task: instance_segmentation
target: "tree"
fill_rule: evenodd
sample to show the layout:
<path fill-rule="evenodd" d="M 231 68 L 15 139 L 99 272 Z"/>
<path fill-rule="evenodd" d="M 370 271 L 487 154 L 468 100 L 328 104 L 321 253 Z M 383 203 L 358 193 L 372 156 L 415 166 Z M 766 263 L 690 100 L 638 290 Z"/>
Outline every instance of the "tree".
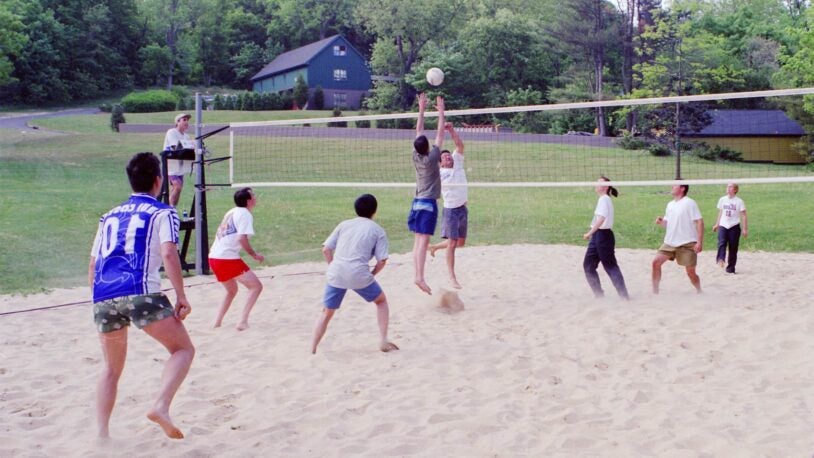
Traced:
<path fill-rule="evenodd" d="M 316 86 L 313 97 L 314 105 L 314 109 L 318 110 L 322 110 L 325 106 L 324 93 L 322 86 Z"/>
<path fill-rule="evenodd" d="M 365 27 L 379 38 L 374 48 L 382 43 L 392 43 L 397 56 L 399 67 L 395 76 L 399 79 L 398 84 L 399 106 L 406 108 L 411 105 L 415 96 L 415 90 L 405 83 L 404 78 L 410 71 L 419 58 L 421 50 L 434 38 L 440 35 L 439 31 L 453 29 L 449 21 L 456 16 L 456 11 L 462 4 L 461 0 L 452 0 L 441 2 L 433 0 L 358 0 L 356 13 Z"/>
<path fill-rule="evenodd" d="M 10 57 L 16 57 L 28 42 L 28 36 L 23 33 L 24 27 L 21 15 L 16 12 L 20 7 L 19 3 L 15 0 L 2 0 L 0 3 L 0 24 L 4 24 L 0 28 L 0 87 L 15 81 L 11 74 L 14 68 Z"/>
<path fill-rule="evenodd" d="M 302 75 L 298 75 L 295 80 L 293 91 L 294 100 L 298 106 L 302 109 L 306 108 L 309 96 L 308 91 L 308 86 L 304 79 Z"/>
<path fill-rule="evenodd" d="M 587 74 L 589 79 L 593 100 L 606 100 L 604 85 L 605 71 L 613 45 L 617 45 L 615 38 L 619 36 L 622 29 L 620 17 L 610 3 L 603 0 L 565 0 L 558 5 L 555 16 L 559 19 L 550 23 L 546 28 L 551 38 L 570 48 L 570 54 L 581 56 L 590 66 Z M 608 135 L 604 109 L 596 108 L 596 125 L 600 136 Z"/>

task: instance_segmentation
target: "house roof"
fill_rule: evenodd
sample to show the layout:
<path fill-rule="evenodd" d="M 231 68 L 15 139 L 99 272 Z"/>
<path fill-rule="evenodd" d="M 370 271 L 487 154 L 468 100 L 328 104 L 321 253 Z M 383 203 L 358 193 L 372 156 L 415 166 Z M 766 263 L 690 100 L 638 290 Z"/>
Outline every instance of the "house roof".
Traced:
<path fill-rule="evenodd" d="M 276 74 L 291 70 L 291 69 L 304 66 L 326 47 L 332 44 L 338 38 L 342 37 L 339 35 L 334 35 L 324 39 L 278 55 L 272 62 L 267 65 L 251 78 L 252 81 Z"/>
<path fill-rule="evenodd" d="M 804 129 L 795 121 L 791 119 L 781 110 L 710 110 L 706 112 L 711 115 L 712 119 L 711 123 L 698 132 L 686 132 L 682 134 L 691 137 L 729 136 L 800 136 L 805 135 Z"/>

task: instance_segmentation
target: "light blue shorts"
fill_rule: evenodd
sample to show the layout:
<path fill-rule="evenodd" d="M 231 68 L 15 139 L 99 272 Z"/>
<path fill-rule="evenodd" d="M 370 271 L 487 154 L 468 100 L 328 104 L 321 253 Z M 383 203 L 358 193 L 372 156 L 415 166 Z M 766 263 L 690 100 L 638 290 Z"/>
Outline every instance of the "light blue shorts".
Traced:
<path fill-rule="evenodd" d="M 325 308 L 330 309 L 338 309 L 340 306 L 346 293 L 347 289 L 334 287 L 326 283 L 323 301 Z M 378 283 L 374 280 L 371 284 L 366 287 L 353 290 L 358 294 L 367 302 L 373 302 L 382 292 L 382 290 Z"/>

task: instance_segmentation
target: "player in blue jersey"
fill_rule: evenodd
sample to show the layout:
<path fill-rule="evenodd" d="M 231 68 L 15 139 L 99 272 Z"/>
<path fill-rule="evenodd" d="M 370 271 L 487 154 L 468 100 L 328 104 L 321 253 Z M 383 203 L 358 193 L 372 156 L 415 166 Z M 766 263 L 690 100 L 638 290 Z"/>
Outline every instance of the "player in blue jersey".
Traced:
<path fill-rule="evenodd" d="M 172 422 L 169 415 L 169 407 L 192 362 L 195 350 L 181 321 L 192 311 L 184 292 L 182 273 L 177 249 L 179 220 L 174 208 L 157 200 L 162 184 L 160 161 L 153 153 L 138 153 L 131 158 L 126 169 L 133 193 L 130 198 L 101 217 L 92 250 L 89 268 L 89 281 L 93 293 L 94 317 L 102 349 L 104 365 L 97 389 L 97 419 L 100 437 L 109 437 L 109 421 L 116 399 L 118 383 L 126 361 L 128 328 L 131 323 L 161 343 L 170 352 L 170 357 L 165 364 L 158 398 L 147 413 L 147 418 L 158 424 L 168 437 L 179 439 L 185 436 Z M 176 302 L 175 307 L 161 291 L 159 271 L 162 261 L 167 275 L 175 292 Z"/>

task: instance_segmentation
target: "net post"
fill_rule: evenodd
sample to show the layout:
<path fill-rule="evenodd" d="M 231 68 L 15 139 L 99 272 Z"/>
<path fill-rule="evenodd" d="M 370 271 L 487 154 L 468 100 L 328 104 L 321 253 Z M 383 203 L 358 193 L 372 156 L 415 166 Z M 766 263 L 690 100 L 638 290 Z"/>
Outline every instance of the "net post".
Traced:
<path fill-rule="evenodd" d="M 202 132 L 202 98 L 200 93 L 196 91 L 195 98 L 196 121 L 195 132 L 196 139 L 195 158 L 196 167 L 195 196 L 196 261 L 195 264 L 196 275 L 204 275 L 209 273 L 208 258 L 208 231 L 205 195 L 205 181 L 203 141 L 201 138 Z"/>

